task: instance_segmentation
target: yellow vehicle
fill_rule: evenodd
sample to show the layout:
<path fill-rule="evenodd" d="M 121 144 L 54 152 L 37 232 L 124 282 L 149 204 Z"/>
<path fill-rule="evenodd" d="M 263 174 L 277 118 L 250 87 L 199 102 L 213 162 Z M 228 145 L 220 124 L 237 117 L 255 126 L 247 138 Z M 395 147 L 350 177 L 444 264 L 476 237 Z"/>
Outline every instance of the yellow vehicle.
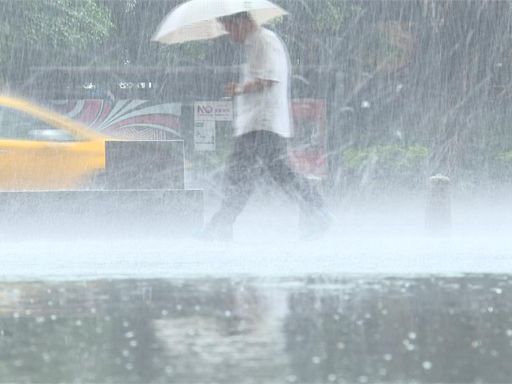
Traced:
<path fill-rule="evenodd" d="M 107 137 L 96 132 L 77 122 L 57 113 L 38 106 L 30 102 L 21 99 L 0 95 L 0 190 L 8 191 L 35 190 L 57 190 L 81 188 L 86 185 L 98 174 L 103 172 L 105 168 L 105 142 Z"/>

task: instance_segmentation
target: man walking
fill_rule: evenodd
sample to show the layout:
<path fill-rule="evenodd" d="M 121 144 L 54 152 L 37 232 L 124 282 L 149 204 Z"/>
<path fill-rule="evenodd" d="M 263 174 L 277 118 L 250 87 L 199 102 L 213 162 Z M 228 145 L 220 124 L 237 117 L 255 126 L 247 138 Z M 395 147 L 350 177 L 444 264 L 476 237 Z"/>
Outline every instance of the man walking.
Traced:
<path fill-rule="evenodd" d="M 234 146 L 226 167 L 223 201 L 220 208 L 205 228 L 204 238 L 230 240 L 233 235 L 233 224 L 245 206 L 255 187 L 255 181 L 259 177 L 261 166 L 281 186 L 286 193 L 300 204 L 303 217 L 302 236 L 307 237 L 325 231 L 329 225 L 329 217 L 323 213 L 323 198 L 309 186 L 307 181 L 295 174 L 288 164 L 287 143 L 292 134 L 292 128 L 289 104 L 289 88 L 290 66 L 288 54 L 284 44 L 273 32 L 259 26 L 248 13 L 244 12 L 218 19 L 234 42 L 244 45 L 246 56 L 246 62 L 243 67 L 240 83 L 231 83 L 226 86 L 226 94 L 235 98 Z"/>

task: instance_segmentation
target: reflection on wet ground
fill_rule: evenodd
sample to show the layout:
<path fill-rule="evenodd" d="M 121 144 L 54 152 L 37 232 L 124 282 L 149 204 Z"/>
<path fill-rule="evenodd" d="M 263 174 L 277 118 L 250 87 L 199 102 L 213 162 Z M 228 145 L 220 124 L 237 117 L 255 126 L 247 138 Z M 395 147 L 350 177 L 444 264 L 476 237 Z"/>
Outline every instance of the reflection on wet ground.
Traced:
<path fill-rule="evenodd" d="M 508 382 L 512 376 L 512 278 L 508 276 L 472 275 L 455 277 L 390 278 L 353 278 L 316 277 L 289 279 L 256 279 L 252 278 L 161 280 L 102 280 L 82 282 L 0 282 L 0 382 L 191 383 L 373 383 L 410 382 L 443 383 Z"/>

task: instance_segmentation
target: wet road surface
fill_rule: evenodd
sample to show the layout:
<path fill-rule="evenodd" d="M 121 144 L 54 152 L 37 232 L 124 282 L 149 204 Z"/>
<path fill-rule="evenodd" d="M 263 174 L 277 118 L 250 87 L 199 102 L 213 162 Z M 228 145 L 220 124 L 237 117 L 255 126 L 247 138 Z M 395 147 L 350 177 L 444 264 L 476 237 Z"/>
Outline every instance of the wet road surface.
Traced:
<path fill-rule="evenodd" d="M 5 281 L 0 284 L 0 382 L 195 383 L 384 383 L 410 382 L 431 383 L 502 383 L 511 381 L 512 371 L 512 277 L 505 275 L 480 275 L 474 274 L 449 277 L 431 276 L 400 278 L 369 276 L 338 277 L 315 276 L 295 278 L 235 278 L 109 279 L 66 281 Z"/>

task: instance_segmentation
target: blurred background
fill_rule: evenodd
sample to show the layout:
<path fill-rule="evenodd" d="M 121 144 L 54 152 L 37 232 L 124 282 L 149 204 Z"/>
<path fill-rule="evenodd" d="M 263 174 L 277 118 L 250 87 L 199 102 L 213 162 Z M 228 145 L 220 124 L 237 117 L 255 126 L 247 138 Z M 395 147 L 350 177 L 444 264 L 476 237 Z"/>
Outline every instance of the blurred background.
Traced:
<path fill-rule="evenodd" d="M 336 201 L 353 194 L 368 197 L 387 192 L 423 190 L 428 176 L 440 173 L 450 177 L 456 188 L 470 192 L 506 186 L 512 178 L 512 146 L 510 124 L 511 50 L 512 1 L 487 1 L 389 0 L 383 1 L 277 0 L 291 15 L 270 24 L 288 45 L 293 66 L 292 107 L 297 132 L 289 156 L 299 171 L 322 184 L 330 197 Z M 231 101 L 222 100 L 223 84 L 237 78 L 241 50 L 226 39 L 169 46 L 149 41 L 164 15 L 180 2 L 173 0 L 73 0 L 45 1 L 17 0 L 1 2 L 0 79 L 4 92 L 36 100 L 110 135 L 127 135 L 156 139 L 181 138 L 185 140 L 186 164 L 189 185 L 215 189 L 217 177 L 230 145 L 232 110 Z M 113 118 L 121 103 L 144 101 L 146 109 L 128 123 Z M 203 142 L 194 133 L 203 124 L 215 126 L 213 144 Z M 204 108 L 225 109 L 211 118 L 198 116 Z"/>

